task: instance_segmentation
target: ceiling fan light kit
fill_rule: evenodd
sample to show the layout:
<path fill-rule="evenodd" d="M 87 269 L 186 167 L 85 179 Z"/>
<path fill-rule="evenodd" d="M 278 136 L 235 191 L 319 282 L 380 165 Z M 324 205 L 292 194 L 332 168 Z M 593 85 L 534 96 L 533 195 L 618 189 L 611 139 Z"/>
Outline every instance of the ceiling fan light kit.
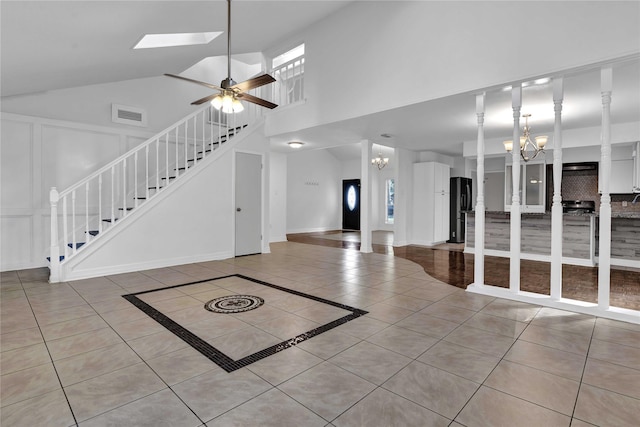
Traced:
<path fill-rule="evenodd" d="M 240 83 L 236 83 L 231 77 L 231 0 L 227 0 L 227 23 L 228 27 L 227 40 L 227 59 L 228 71 L 227 78 L 222 81 L 219 86 L 204 82 L 172 74 L 164 74 L 167 76 L 191 82 L 219 91 L 219 93 L 202 98 L 191 103 L 191 105 L 200 105 L 208 101 L 216 110 L 220 110 L 224 113 L 238 113 L 244 110 L 241 100 L 256 104 L 266 108 L 273 109 L 278 106 L 271 102 L 246 93 L 246 91 L 257 88 L 276 81 L 272 76 L 265 74 L 250 79 Z"/>

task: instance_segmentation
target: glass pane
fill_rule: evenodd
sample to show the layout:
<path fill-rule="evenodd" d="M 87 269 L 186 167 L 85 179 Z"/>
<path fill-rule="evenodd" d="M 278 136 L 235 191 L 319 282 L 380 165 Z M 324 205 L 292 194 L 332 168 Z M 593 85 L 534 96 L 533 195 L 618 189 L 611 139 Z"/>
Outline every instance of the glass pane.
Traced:
<path fill-rule="evenodd" d="M 385 224 L 394 224 L 394 180 L 389 178 L 386 182 L 386 198 L 385 196 L 386 201 L 385 206 L 386 204 L 386 213 Z"/>
<path fill-rule="evenodd" d="M 348 189 L 347 194 L 347 205 L 350 211 L 354 210 L 356 206 L 356 193 L 355 188 L 352 184 Z"/>
<path fill-rule="evenodd" d="M 525 205 L 544 205 L 544 164 L 536 164 L 530 165 L 529 163 L 526 167 L 526 175 L 524 180 L 526 187 L 526 198 Z"/>

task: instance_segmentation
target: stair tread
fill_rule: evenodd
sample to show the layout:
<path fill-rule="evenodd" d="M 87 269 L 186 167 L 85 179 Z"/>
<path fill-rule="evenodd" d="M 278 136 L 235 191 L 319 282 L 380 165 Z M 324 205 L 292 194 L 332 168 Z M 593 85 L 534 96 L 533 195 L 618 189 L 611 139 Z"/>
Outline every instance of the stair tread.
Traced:
<path fill-rule="evenodd" d="M 64 254 L 63 256 L 62 254 L 60 257 L 59 255 L 59 260 L 60 262 L 64 260 L 65 258 Z M 47 261 L 50 262 L 51 262 L 51 257 L 46 257 Z"/>
<path fill-rule="evenodd" d="M 76 249 L 78 249 L 87 243 L 85 242 L 76 242 Z M 69 243 L 66 245 L 73 249 L 73 243 Z"/>
<path fill-rule="evenodd" d="M 110 219 L 102 219 L 103 222 L 112 222 L 112 220 Z M 114 221 L 118 221 L 118 218 L 115 218 Z"/>
<path fill-rule="evenodd" d="M 126 210 L 129 211 L 133 210 L 135 208 L 131 207 L 127 207 Z M 123 208 L 118 208 L 118 210 L 122 210 L 121 211 L 125 209 Z"/>
<path fill-rule="evenodd" d="M 167 178 L 169 178 L 169 180 L 177 178 L 176 176 L 171 176 Z M 160 178 L 163 180 L 164 180 L 168 179 L 165 177 Z"/>
<path fill-rule="evenodd" d="M 99 230 L 90 230 L 89 229 L 88 234 L 92 236 L 97 236 L 99 234 Z M 85 233 L 87 233 L 86 231 Z"/>

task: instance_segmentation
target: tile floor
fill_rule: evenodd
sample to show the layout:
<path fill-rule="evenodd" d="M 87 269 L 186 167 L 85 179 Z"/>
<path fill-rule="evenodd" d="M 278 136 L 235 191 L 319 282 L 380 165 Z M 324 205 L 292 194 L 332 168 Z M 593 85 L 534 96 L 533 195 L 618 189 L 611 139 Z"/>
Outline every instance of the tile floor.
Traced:
<path fill-rule="evenodd" d="M 1 426 L 7 426 L 415 426 L 636 426 L 640 424 L 640 326 L 472 294 L 429 277 L 419 265 L 398 257 L 296 243 L 272 244 L 273 253 L 227 260 L 172 267 L 59 284 L 48 284 L 46 269 L 1 273 Z M 198 284 L 143 294 L 145 302 L 222 351 L 239 358 L 342 316 L 320 302 L 234 278 L 211 281 L 207 279 L 238 274 L 364 310 L 367 314 L 233 372 L 227 372 L 122 297 L 128 294 L 202 281 Z M 205 310 L 204 302 L 230 293 L 245 293 L 262 297 L 266 304 L 252 312 L 219 315 Z"/>

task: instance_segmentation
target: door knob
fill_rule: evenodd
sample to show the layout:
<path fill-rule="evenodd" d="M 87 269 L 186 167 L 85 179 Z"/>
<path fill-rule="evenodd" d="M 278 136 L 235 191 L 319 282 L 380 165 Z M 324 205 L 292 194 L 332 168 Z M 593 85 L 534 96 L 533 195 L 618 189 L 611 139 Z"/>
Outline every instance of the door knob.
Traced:
<path fill-rule="evenodd" d="M 241 210 L 241 208 L 239 207 L 235 209 L 237 210 L 235 211 L 240 212 Z"/>

